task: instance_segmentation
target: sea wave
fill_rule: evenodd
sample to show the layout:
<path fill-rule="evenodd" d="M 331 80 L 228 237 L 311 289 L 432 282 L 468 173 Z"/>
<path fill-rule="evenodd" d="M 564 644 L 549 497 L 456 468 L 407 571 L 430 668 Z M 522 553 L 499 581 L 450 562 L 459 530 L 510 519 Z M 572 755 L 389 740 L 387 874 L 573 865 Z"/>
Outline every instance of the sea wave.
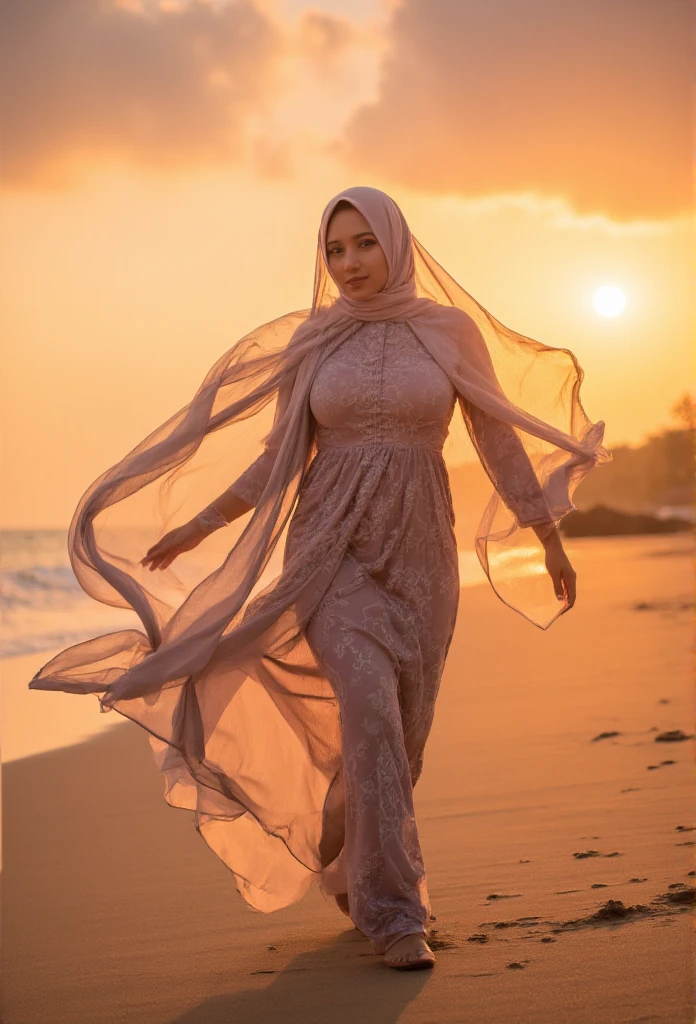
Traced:
<path fill-rule="evenodd" d="M 66 598 L 77 600 L 84 594 L 70 566 L 53 566 L 38 565 L 11 571 L 4 571 L 0 576 L 0 609 L 12 609 L 18 607 L 33 607 L 51 605 L 64 602 Z"/>

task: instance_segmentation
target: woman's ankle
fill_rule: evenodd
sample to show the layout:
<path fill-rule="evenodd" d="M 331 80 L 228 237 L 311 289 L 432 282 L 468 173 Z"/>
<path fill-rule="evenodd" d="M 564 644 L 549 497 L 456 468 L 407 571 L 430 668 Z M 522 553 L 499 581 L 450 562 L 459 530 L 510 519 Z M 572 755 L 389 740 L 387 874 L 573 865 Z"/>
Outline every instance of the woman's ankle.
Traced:
<path fill-rule="evenodd" d="M 414 930 L 400 933 L 387 939 L 386 945 L 382 951 L 385 956 L 393 946 L 402 939 L 403 939 L 409 936 L 418 936 L 423 938 L 423 940 L 427 942 L 427 934 L 421 929 L 419 930 L 414 928 Z"/>

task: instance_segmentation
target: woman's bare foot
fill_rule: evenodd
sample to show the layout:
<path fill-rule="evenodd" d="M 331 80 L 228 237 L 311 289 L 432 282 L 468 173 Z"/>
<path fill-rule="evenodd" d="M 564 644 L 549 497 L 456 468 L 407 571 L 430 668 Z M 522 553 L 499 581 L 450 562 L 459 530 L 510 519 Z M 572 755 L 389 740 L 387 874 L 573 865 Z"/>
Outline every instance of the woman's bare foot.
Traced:
<path fill-rule="evenodd" d="M 335 897 L 336 902 L 339 908 L 346 916 L 350 917 L 350 914 L 347 894 L 336 894 Z"/>
<path fill-rule="evenodd" d="M 385 961 L 388 966 L 398 969 L 407 970 L 433 968 L 435 961 L 434 954 L 428 945 L 423 934 L 419 933 L 405 936 L 394 943 L 385 954 Z"/>

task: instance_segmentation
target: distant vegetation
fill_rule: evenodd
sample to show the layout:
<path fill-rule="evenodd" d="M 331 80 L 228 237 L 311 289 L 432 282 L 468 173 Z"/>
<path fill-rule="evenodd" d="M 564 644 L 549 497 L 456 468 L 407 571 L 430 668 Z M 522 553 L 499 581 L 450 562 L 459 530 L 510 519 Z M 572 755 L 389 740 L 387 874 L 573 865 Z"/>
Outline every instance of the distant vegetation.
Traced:
<path fill-rule="evenodd" d="M 692 529 L 689 520 L 677 517 L 659 518 L 651 514 L 629 513 L 621 511 L 599 504 L 586 511 L 577 510 L 569 513 L 561 520 L 560 529 L 564 535 L 572 537 L 628 535 L 662 533 L 672 533 Z"/>
<path fill-rule="evenodd" d="M 599 504 L 630 513 L 654 513 L 666 507 L 694 507 L 694 448 L 695 406 L 690 396 L 686 393 L 670 410 L 680 426 L 665 429 L 649 437 L 645 443 L 636 447 L 625 445 L 609 446 L 614 460 L 599 466 L 578 485 L 573 500 L 579 510 L 587 510 Z"/>
<path fill-rule="evenodd" d="M 695 434 L 694 405 L 689 395 L 685 395 L 670 409 L 679 425 L 656 433 L 639 446 L 608 445 L 613 457 L 612 461 L 595 467 L 577 487 L 573 495 L 573 501 L 578 511 L 568 513 L 563 520 L 562 531 L 569 536 L 587 536 L 663 532 L 688 528 L 688 520 L 693 517 L 694 499 L 694 438 Z M 455 531 L 460 548 L 470 547 L 483 507 L 491 496 L 491 484 L 479 463 L 469 463 L 450 468 L 449 475 L 457 512 Z"/>

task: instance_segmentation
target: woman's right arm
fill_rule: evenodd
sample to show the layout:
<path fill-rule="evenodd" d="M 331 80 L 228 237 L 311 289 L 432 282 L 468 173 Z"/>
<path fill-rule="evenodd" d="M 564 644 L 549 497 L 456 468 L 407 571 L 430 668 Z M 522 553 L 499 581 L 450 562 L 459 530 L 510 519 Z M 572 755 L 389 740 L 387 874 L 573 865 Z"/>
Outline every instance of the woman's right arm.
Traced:
<path fill-rule="evenodd" d="M 268 447 L 233 483 L 190 521 L 167 534 L 148 551 L 140 563 L 152 569 L 167 568 L 178 555 L 197 546 L 206 537 L 247 512 L 257 504 L 270 477 L 278 452 L 278 447 Z M 273 424 L 274 428 L 284 414 L 288 406 L 294 385 L 294 378 L 280 383 Z"/>
<path fill-rule="evenodd" d="M 257 505 L 269 479 L 278 454 L 278 444 L 273 447 L 267 446 L 260 456 L 223 492 L 196 518 L 211 510 L 210 520 L 214 519 L 214 512 L 218 513 L 229 523 Z M 273 428 L 285 414 L 293 391 L 294 379 L 287 378 L 280 383 L 273 424 Z"/>
<path fill-rule="evenodd" d="M 248 468 L 196 518 L 201 518 L 208 510 L 218 511 L 226 521 L 226 525 L 256 506 L 267 483 L 277 456 L 277 451 L 267 448 Z"/>

